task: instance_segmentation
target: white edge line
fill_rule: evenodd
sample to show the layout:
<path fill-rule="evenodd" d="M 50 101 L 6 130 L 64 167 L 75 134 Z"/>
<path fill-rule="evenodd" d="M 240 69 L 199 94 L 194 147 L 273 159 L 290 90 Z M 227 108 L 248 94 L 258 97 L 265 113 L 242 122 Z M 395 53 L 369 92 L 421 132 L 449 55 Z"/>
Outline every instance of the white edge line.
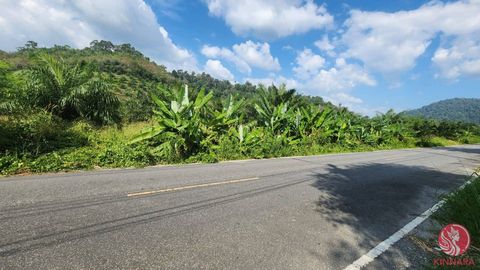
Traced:
<path fill-rule="evenodd" d="M 351 264 L 344 268 L 344 270 L 358 270 L 364 267 L 371 262 L 377 257 L 389 249 L 393 245 L 427 219 L 445 203 L 445 201 L 441 200 L 429 209 L 424 212 L 411 221 L 399 230 L 370 250 Z M 471 182 L 471 178 L 459 187 L 459 189 L 462 189 Z"/>

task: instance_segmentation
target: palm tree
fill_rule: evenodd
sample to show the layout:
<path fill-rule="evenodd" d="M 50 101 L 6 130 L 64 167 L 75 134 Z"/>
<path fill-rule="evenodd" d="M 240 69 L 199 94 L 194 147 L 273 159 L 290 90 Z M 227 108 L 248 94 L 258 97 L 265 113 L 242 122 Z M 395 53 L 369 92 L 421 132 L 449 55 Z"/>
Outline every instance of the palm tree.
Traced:
<path fill-rule="evenodd" d="M 65 119 L 73 119 L 82 117 L 92 121 L 98 124 L 103 124 L 119 121 L 119 108 L 120 104 L 118 98 L 112 93 L 108 89 L 107 85 L 101 81 L 92 78 L 92 72 L 77 64 L 73 66 L 69 65 L 61 58 L 58 59 L 48 54 L 40 54 L 37 59 L 37 65 L 31 69 L 28 88 L 29 96 L 29 103 L 34 106 L 42 108 Z"/>
<path fill-rule="evenodd" d="M 43 108 L 63 118 L 74 118 L 78 117 L 78 111 L 75 109 L 79 103 L 78 97 L 82 87 L 88 82 L 89 78 L 88 74 L 78 65 L 72 67 L 66 64 L 63 59 L 59 59 L 47 54 L 42 54 L 37 57 L 36 65 L 31 70 L 29 81 L 28 90 L 31 92 L 29 96 L 33 105 Z"/>

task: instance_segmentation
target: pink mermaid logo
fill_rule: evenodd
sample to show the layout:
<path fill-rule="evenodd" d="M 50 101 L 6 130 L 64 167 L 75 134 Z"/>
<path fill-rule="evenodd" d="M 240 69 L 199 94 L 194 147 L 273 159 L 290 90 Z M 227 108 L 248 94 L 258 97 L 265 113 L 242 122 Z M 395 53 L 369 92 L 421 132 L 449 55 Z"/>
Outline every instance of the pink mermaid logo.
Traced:
<path fill-rule="evenodd" d="M 466 252 L 469 247 L 470 243 L 470 237 L 469 233 L 467 229 L 461 225 L 455 224 L 449 224 L 442 229 L 439 235 L 438 239 L 438 243 L 443 252 L 449 255 L 454 256 L 458 256 Z"/>

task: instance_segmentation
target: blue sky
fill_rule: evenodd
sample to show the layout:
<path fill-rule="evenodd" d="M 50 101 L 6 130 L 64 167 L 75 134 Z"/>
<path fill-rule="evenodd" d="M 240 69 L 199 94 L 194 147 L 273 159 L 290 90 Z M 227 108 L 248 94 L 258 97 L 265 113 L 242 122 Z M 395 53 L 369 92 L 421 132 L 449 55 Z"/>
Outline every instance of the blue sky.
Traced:
<path fill-rule="evenodd" d="M 392 108 L 398 111 L 422 106 L 438 100 L 455 97 L 480 97 L 478 86 L 480 72 L 480 0 L 452 1 L 361 1 L 247 0 L 243 1 L 227 0 L 85 0 L 81 1 L 41 0 L 20 0 L 3 2 L 0 14 L 0 49 L 10 51 L 30 40 L 35 40 L 42 46 L 65 44 L 78 48 L 85 47 L 92 39 L 106 39 L 118 43 L 128 42 L 159 63 L 171 69 L 183 69 L 198 72 L 207 72 L 218 78 L 238 82 L 250 81 L 254 83 L 277 84 L 284 83 L 302 93 L 321 96 L 330 101 L 343 104 L 358 112 L 370 115 Z"/>

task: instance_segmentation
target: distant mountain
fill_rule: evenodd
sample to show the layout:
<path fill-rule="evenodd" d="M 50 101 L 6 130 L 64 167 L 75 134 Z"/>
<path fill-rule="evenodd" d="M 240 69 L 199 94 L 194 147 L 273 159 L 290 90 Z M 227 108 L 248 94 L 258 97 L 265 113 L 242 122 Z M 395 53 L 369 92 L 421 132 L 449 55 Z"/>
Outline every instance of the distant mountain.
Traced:
<path fill-rule="evenodd" d="M 403 112 L 408 115 L 423 117 L 427 118 L 443 120 L 460 121 L 464 122 L 480 124 L 480 99 L 476 98 L 454 98 L 436 102 L 418 109 Z"/>

